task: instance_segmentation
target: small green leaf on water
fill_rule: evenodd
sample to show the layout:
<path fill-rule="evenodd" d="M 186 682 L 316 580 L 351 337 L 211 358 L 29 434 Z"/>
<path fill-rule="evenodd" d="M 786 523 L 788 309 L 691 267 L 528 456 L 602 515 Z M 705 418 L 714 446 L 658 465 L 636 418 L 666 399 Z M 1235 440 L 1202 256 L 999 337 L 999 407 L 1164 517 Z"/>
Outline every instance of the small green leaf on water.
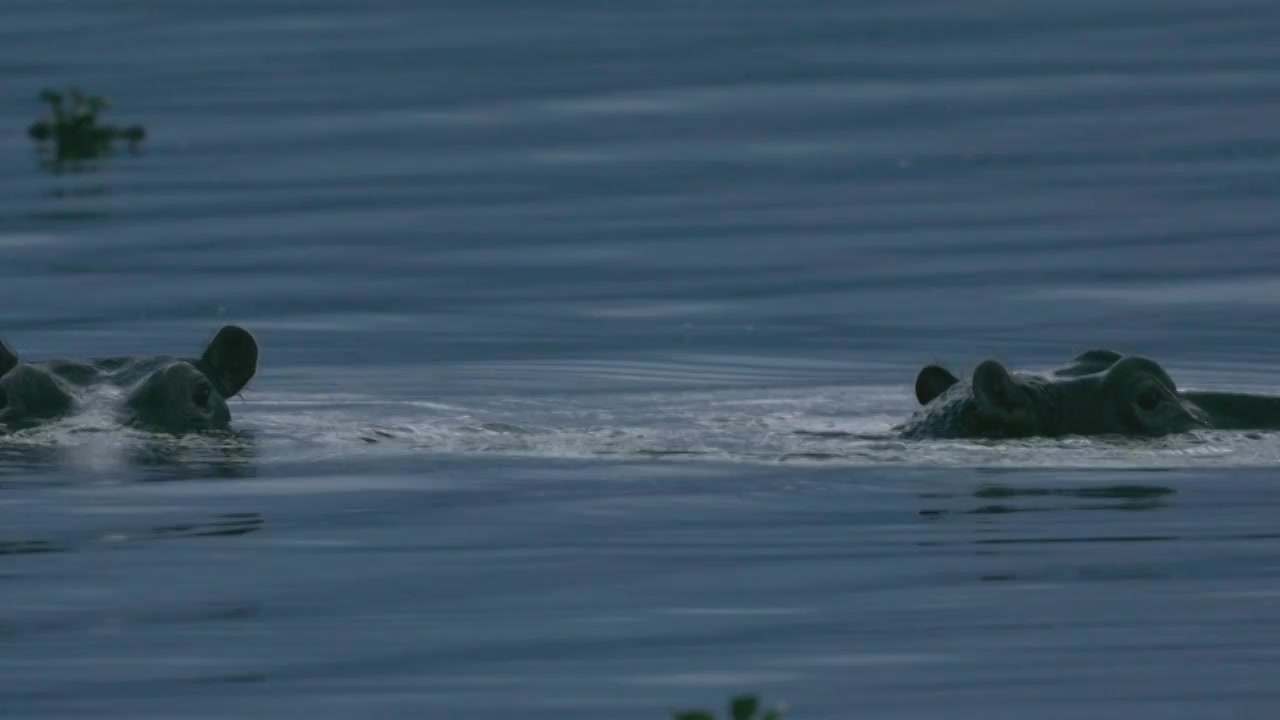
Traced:
<path fill-rule="evenodd" d="M 760 709 L 758 698 L 753 695 L 741 695 L 731 698 L 729 705 L 729 716 L 726 720 L 756 720 L 756 714 Z M 691 710 L 674 713 L 673 720 L 717 720 L 713 712 L 705 710 Z M 766 711 L 760 716 L 758 720 L 780 720 L 783 714 L 784 708 L 781 704 Z"/>
<path fill-rule="evenodd" d="M 758 708 L 759 704 L 757 698 L 751 695 L 743 695 L 732 699 L 730 705 L 730 712 L 733 720 L 752 720 Z"/>
<path fill-rule="evenodd" d="M 28 127 L 28 135 L 39 144 L 37 150 L 41 157 L 41 166 L 59 173 L 64 165 L 92 159 L 110 154 L 114 141 L 128 141 L 130 150 L 136 153 L 138 144 L 146 137 L 146 130 L 140 125 L 122 127 L 99 122 L 99 114 L 112 104 L 106 96 L 87 93 L 77 87 L 69 87 L 63 92 L 46 87 L 39 93 L 40 100 L 47 106 L 47 116 L 39 119 Z M 53 140 L 52 149 L 45 144 Z"/>

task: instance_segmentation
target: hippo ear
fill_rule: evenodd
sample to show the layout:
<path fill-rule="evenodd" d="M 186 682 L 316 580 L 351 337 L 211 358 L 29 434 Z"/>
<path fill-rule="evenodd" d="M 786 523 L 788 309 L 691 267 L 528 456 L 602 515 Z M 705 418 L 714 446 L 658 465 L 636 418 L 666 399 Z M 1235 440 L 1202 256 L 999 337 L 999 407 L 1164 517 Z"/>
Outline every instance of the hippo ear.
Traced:
<path fill-rule="evenodd" d="M 220 328 L 208 345 L 199 361 L 202 370 L 219 386 L 219 390 L 224 397 L 231 397 L 240 391 L 249 381 L 255 375 L 258 357 L 258 348 L 255 338 L 246 330 L 232 324 Z"/>
<path fill-rule="evenodd" d="M 1109 367 L 1122 358 L 1121 353 L 1108 349 L 1092 349 L 1081 353 L 1073 360 L 1078 363 L 1101 364 Z"/>
<path fill-rule="evenodd" d="M 19 362 L 18 356 L 7 343 L 0 339 L 0 376 L 2 376 L 14 368 Z"/>
<path fill-rule="evenodd" d="M 1053 372 L 1054 376 L 1065 377 L 1072 377 L 1093 374 L 1107 370 L 1124 356 L 1114 350 L 1100 349 L 1091 349 L 1077 355 L 1068 366 L 1059 369 Z"/>
<path fill-rule="evenodd" d="M 922 369 L 915 380 L 915 392 L 917 399 L 921 405 L 926 405 L 958 382 L 957 378 L 947 370 L 937 365 L 929 365 Z"/>
<path fill-rule="evenodd" d="M 1006 368 L 995 360 L 986 360 L 976 367 L 971 381 L 975 397 L 982 406 L 1012 412 L 1022 407 L 1025 403 L 1025 397 Z"/>

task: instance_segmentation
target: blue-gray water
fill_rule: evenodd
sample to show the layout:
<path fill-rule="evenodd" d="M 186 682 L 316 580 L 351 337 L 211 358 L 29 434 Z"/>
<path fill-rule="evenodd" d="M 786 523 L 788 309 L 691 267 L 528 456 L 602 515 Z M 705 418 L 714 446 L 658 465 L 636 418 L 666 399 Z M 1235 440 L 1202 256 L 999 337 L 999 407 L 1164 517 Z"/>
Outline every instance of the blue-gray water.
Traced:
<path fill-rule="evenodd" d="M 27 357 L 194 352 L 221 322 L 244 323 L 262 343 L 262 370 L 231 410 L 247 441 L 166 441 L 76 420 L 0 442 L 0 717 L 653 718 L 749 690 L 790 704 L 792 718 L 1136 718 L 1271 717 L 1280 703 L 1279 436 L 1211 432 L 1150 442 L 900 442 L 888 430 L 913 408 L 910 384 L 920 365 L 940 358 L 960 371 L 991 355 L 1028 369 L 1054 366 L 1085 347 L 1109 346 L 1158 358 L 1181 385 L 1280 392 L 1280 10 L 1273 2 L 1044 2 L 608 3 L 216 2 L 6 0 L 0 7 L 0 335 Z M 112 156 L 87 173 L 45 173 L 26 134 L 40 88 L 70 84 L 113 97 L 106 119 L 148 126 L 143 154 Z"/>

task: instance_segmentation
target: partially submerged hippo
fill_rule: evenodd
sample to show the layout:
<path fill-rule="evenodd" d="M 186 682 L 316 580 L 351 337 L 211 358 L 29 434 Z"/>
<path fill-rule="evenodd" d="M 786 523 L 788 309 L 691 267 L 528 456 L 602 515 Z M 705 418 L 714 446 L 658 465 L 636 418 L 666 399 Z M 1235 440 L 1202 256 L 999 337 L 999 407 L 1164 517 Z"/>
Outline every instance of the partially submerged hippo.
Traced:
<path fill-rule="evenodd" d="M 922 368 L 915 382 L 915 395 L 923 407 L 897 429 L 910 438 L 1010 438 L 1036 436 L 1097 435 L 1160 436 L 1200 428 L 1232 430 L 1249 429 L 1280 429 L 1280 397 L 1212 391 L 1179 391 L 1170 376 L 1154 361 L 1109 350 L 1089 350 L 1047 376 L 1010 372 L 996 360 L 986 360 L 976 367 L 970 380 L 964 382 L 937 364 Z"/>
<path fill-rule="evenodd" d="M 25 429 L 72 413 L 98 399 L 108 400 L 124 425 L 177 434 L 227 428 L 231 416 L 225 400 L 239 392 L 257 372 L 258 346 L 253 336 L 243 328 L 230 325 L 220 328 L 198 359 L 167 356 L 97 358 L 81 361 L 60 359 L 23 362 L 6 343 L 0 340 L 0 430 Z"/>

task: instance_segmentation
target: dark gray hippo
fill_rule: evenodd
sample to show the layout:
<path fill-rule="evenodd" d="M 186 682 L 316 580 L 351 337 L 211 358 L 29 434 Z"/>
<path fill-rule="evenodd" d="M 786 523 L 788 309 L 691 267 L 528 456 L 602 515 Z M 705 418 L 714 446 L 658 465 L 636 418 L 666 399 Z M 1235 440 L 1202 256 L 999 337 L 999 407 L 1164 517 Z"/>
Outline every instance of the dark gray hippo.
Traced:
<path fill-rule="evenodd" d="M 1091 350 L 1077 356 L 1070 364 L 1047 375 L 1012 373 L 994 359 L 979 363 L 969 381 L 963 381 L 936 364 L 922 368 L 915 382 L 915 395 L 923 407 L 896 429 L 911 438 L 1013 438 L 1037 436 L 1089 435 L 1158 436 L 1201 428 L 1228 430 L 1280 429 L 1280 397 L 1229 392 L 1181 391 L 1159 364 L 1141 356 L 1125 356 L 1112 350 Z"/>
<path fill-rule="evenodd" d="M 6 344 L 0 340 L 0 430 L 12 431 L 31 427 L 76 412 L 97 401 L 108 402 L 123 425 L 176 434 L 227 428 L 231 416 L 225 400 L 239 392 L 257 372 L 258 346 L 252 335 L 241 327 L 229 325 L 220 328 L 198 358 L 163 356 L 95 358 L 81 361 L 57 359 L 25 362 Z"/>

